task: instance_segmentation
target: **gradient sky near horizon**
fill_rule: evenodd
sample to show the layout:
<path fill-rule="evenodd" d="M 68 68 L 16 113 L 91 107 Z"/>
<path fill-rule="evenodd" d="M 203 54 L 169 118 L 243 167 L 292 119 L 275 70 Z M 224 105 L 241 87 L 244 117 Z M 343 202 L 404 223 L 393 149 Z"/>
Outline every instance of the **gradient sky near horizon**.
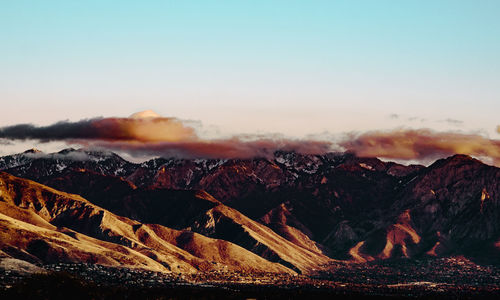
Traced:
<path fill-rule="evenodd" d="M 150 109 L 168 117 L 200 121 L 208 135 L 244 133 L 281 133 L 288 136 L 301 137 L 311 134 L 348 132 L 405 127 L 479 133 L 492 138 L 499 138 L 496 128 L 500 121 L 500 1 L 395 1 L 88 1 L 16 1 L 0 1 L 0 88 L 1 110 L 0 126 L 23 123 L 44 125 L 67 119 L 74 121 L 97 116 L 125 117 L 135 112 Z"/>

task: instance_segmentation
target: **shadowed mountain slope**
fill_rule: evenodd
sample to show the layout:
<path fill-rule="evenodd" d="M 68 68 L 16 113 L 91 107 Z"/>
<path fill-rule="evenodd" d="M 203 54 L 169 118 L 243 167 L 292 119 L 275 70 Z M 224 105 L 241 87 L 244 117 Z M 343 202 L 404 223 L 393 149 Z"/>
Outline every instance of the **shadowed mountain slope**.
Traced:
<path fill-rule="evenodd" d="M 0 244 L 1 250 L 12 257 L 34 262 L 49 263 L 59 261 L 100 263 L 105 265 L 137 267 L 160 271 L 189 272 L 200 270 L 232 270 L 262 272 L 292 272 L 281 265 L 270 262 L 238 246 L 223 240 L 214 240 L 192 232 L 186 232 L 170 229 L 163 226 L 143 224 L 114 214 L 98 207 L 77 195 L 64 193 L 28 180 L 18 178 L 5 173 L 0 173 L 0 221 L 2 238 Z"/>
<path fill-rule="evenodd" d="M 364 244 L 357 250 L 368 257 L 383 258 L 403 256 L 410 257 L 422 255 L 440 256 L 445 255 L 465 255 L 479 259 L 498 260 L 500 253 L 498 243 L 500 236 L 500 169 L 486 165 L 475 159 L 462 155 L 456 155 L 445 159 L 439 160 L 409 180 L 402 189 L 379 226 L 367 234 L 362 239 Z"/>
<path fill-rule="evenodd" d="M 117 213 L 147 223 L 154 223 L 177 229 L 184 229 L 200 233 L 206 236 L 224 240 L 239 245 L 268 260 L 281 263 L 299 272 L 308 272 L 327 263 L 331 260 L 319 251 L 312 251 L 307 247 L 295 244 L 284 238 L 265 226 L 245 216 L 236 210 L 223 204 L 204 191 L 178 191 L 159 189 L 136 189 L 120 201 L 102 205 Z"/>

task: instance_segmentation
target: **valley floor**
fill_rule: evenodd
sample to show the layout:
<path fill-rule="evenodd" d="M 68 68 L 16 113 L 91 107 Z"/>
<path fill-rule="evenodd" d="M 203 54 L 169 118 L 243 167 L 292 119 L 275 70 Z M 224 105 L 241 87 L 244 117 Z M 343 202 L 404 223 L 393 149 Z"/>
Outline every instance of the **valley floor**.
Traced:
<path fill-rule="evenodd" d="M 59 299 L 70 297 L 74 299 L 249 299 L 291 299 L 302 298 L 313 299 L 334 297 L 347 298 L 360 296 L 376 298 L 380 297 L 411 298 L 500 298 L 500 267 L 480 265 L 459 257 L 419 260 L 395 260 L 377 263 L 357 264 L 337 264 L 329 266 L 329 271 L 323 271 L 311 276 L 264 273 L 258 274 L 213 272 L 192 274 L 160 273 L 136 269 L 114 268 L 88 264 L 65 264 L 61 263 L 41 266 L 46 270 L 45 274 L 31 274 L 5 269 L 0 269 L 0 298 Z"/>

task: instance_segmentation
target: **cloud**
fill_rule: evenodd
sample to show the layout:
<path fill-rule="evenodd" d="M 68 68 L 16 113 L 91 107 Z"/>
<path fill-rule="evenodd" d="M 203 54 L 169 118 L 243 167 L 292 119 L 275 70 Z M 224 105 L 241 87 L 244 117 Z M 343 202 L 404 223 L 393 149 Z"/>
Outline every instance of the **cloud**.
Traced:
<path fill-rule="evenodd" d="M 10 141 L 9 140 L 0 138 L 0 145 L 11 145 L 14 144 Z"/>
<path fill-rule="evenodd" d="M 408 117 L 407 120 L 411 122 L 417 122 L 417 121 L 421 122 L 425 122 L 427 119 L 423 118 L 421 118 L 415 116 L 411 116 L 413 117 Z"/>
<path fill-rule="evenodd" d="M 128 118 L 95 118 L 73 122 L 65 121 L 46 126 L 39 127 L 29 124 L 21 124 L 0 128 L 0 138 L 15 140 L 23 140 L 32 139 L 44 141 L 64 141 L 68 143 L 127 152 L 134 156 L 158 155 L 167 157 L 172 156 L 190 158 L 246 158 L 258 156 L 271 156 L 275 151 L 280 150 L 294 151 L 302 153 L 325 153 L 331 150 L 331 143 L 323 141 L 295 140 L 265 136 L 237 136 L 226 139 L 216 139 L 208 140 L 200 138 L 193 127 L 189 126 L 184 122 L 175 118 L 165 118 L 151 111 L 146 111 L 134 114 Z"/>
<path fill-rule="evenodd" d="M 275 151 L 279 150 L 290 151 L 306 154 L 321 154 L 331 151 L 331 143 L 322 141 L 290 140 L 285 139 L 279 140 L 265 139 L 261 139 L 250 141 L 243 141 L 237 137 L 229 139 L 203 140 L 188 142 L 170 142 L 148 143 L 101 142 L 92 144 L 94 146 L 115 151 L 124 151 L 135 157 L 146 156 L 154 156 L 190 158 L 241 158 L 264 157 L 272 157 Z"/>
<path fill-rule="evenodd" d="M 445 122 L 451 125 L 461 125 L 465 122 L 464 121 L 455 119 L 448 118 L 444 120 L 439 121 L 441 122 Z"/>
<path fill-rule="evenodd" d="M 407 160 L 417 160 L 426 161 L 456 154 L 465 154 L 481 158 L 485 158 L 490 160 L 496 165 L 500 165 L 500 141 L 486 138 L 476 134 L 468 134 L 444 132 L 436 132 L 429 129 L 421 129 L 417 130 L 374 131 L 360 134 L 349 134 L 340 144 L 343 148 L 353 151 L 359 156 L 378 157 L 390 159 Z"/>
<path fill-rule="evenodd" d="M 242 135 L 218 139 L 205 139 L 198 136 L 200 124 L 172 118 L 165 118 L 151 111 L 144 111 L 127 118 L 94 118 L 74 122 L 64 121 L 46 126 L 35 126 L 31 124 L 22 124 L 0 128 L 0 141 L 24 140 L 57 141 L 73 145 L 77 144 L 89 148 L 97 148 L 126 153 L 134 157 L 158 156 L 188 158 L 236 158 L 271 157 L 276 150 L 293 151 L 306 154 L 321 154 L 342 149 L 354 151 L 360 156 L 376 157 L 399 160 L 415 160 L 426 162 L 455 154 L 468 154 L 500 166 L 500 141 L 486 138 L 481 135 L 444 132 L 436 132 L 429 129 L 382 131 L 374 131 L 347 135 L 343 138 L 338 136 L 311 136 L 306 139 L 290 139 L 274 135 Z"/>
<path fill-rule="evenodd" d="M 162 118 L 162 116 L 155 112 L 151 110 L 146 110 L 144 111 L 138 112 L 131 115 L 129 118 L 136 119 L 140 119 L 157 118 Z"/>
<path fill-rule="evenodd" d="M 114 141 L 140 141 L 144 142 L 192 140 L 197 138 L 193 128 L 184 126 L 182 122 L 174 118 L 167 118 L 159 117 L 157 118 L 98 118 L 83 120 L 76 122 L 63 121 L 47 126 L 37 127 L 31 124 L 21 124 L 0 128 L 0 138 L 15 140 L 37 139 L 44 141 L 53 141 L 75 139 L 92 139 Z"/>
<path fill-rule="evenodd" d="M 27 157 L 34 159 L 45 158 L 55 159 L 62 160 L 83 161 L 87 161 L 92 159 L 92 157 L 87 153 L 83 151 L 70 151 L 68 152 L 47 153 L 39 152 L 33 152 L 23 153 L 24 156 Z"/>

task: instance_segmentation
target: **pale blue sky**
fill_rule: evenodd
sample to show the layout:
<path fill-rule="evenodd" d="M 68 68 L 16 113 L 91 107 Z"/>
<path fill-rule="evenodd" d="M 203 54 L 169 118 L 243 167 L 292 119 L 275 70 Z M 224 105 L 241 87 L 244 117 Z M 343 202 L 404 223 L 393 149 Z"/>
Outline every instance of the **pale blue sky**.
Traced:
<path fill-rule="evenodd" d="M 209 133 L 256 133 L 279 132 L 292 137 L 318 133 L 391 128 L 399 126 L 428 127 L 443 130 L 479 131 L 496 139 L 495 129 L 500 119 L 500 1 L 421 1 L 126 1 L 14 1 L 0 0 L 0 76 L 1 126 L 19 123 L 49 124 L 62 119 L 76 120 L 97 116 L 127 116 L 137 111 L 152 109 L 163 115 L 201 121 Z M 446 118 L 464 122 L 445 122 Z"/>

